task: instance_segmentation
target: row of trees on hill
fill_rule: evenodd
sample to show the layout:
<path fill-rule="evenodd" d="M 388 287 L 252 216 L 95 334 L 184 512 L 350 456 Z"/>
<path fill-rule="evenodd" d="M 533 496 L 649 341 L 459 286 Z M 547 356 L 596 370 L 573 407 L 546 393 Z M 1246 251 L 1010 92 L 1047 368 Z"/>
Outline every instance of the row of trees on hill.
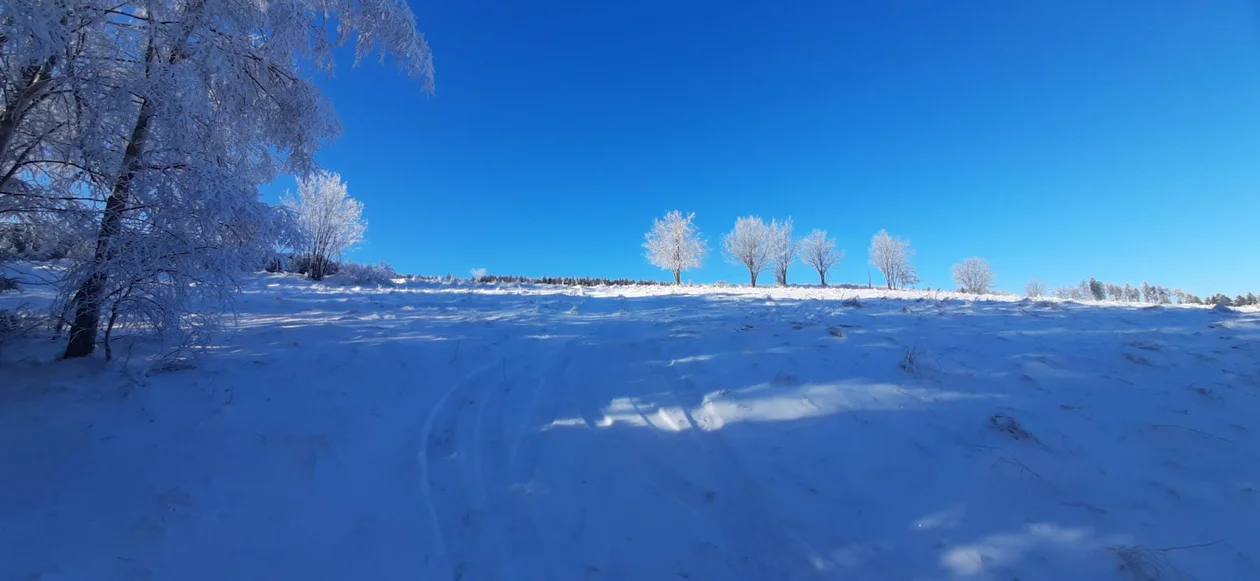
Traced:
<path fill-rule="evenodd" d="M 41 245 L 70 260 L 69 274 L 58 284 L 61 297 L 54 315 L 68 332 L 65 358 L 93 353 L 102 327 L 133 326 L 189 336 L 213 323 L 237 289 L 237 274 L 258 269 L 278 245 L 293 246 L 300 235 L 290 212 L 261 202 L 258 187 L 282 173 L 306 176 L 316 169 L 314 152 L 341 129 L 329 102 L 312 80 L 313 73 L 331 70 L 338 46 L 353 43 L 356 60 L 375 50 L 429 87 L 433 78 L 429 51 L 404 0 L 273 0 L 255 3 L 226 0 L 7 0 L 0 4 L 0 223 L 20 225 L 15 231 L 37 232 Z M 312 253 L 335 246 L 335 240 L 308 240 Z"/>
<path fill-rule="evenodd" d="M 722 236 L 722 252 L 725 260 L 748 269 L 750 284 L 755 287 L 762 272 L 772 271 L 777 285 L 786 285 L 789 267 L 797 260 L 817 271 L 820 285 L 827 286 L 827 272 L 844 257 L 844 251 L 835 249 L 835 241 L 823 230 L 815 230 L 803 238 L 793 238 L 793 221 L 791 217 L 781 221 L 772 218 L 768 223 L 756 215 L 737 218 L 732 230 Z M 1203 299 L 1180 289 L 1171 289 L 1143 282 L 1140 287 L 1103 282 L 1091 278 L 1073 286 L 1061 287 L 1048 292 L 1045 282 L 1030 279 L 1025 287 L 1025 295 L 1033 298 L 1050 295 L 1063 299 L 1152 303 L 1217 304 L 1240 306 L 1260 304 L 1260 300 L 1253 294 L 1232 298 L 1219 294 Z M 682 272 L 701 267 L 708 252 L 707 244 L 694 223 L 695 214 L 675 210 L 654 221 L 652 228 L 645 235 L 645 255 L 650 264 L 671 272 L 675 284 L 680 284 Z M 887 289 L 899 289 L 914 286 L 920 282 L 911 259 L 914 253 L 909 241 L 891 235 L 884 229 L 873 236 L 869 250 L 869 263 L 882 274 Z M 983 258 L 971 257 L 952 266 L 951 275 L 959 292 L 982 294 L 994 292 L 995 273 Z"/>
<path fill-rule="evenodd" d="M 721 238 L 723 256 L 728 262 L 742 266 L 748 270 L 750 285 L 756 286 L 761 272 L 772 271 L 777 285 L 787 285 L 789 267 L 798 261 L 816 271 L 820 285 L 826 286 L 828 271 L 845 257 L 844 250 L 836 250 L 836 243 L 825 231 L 816 229 L 799 239 L 793 237 L 793 218 L 765 221 L 756 215 L 737 218 L 732 230 Z M 675 284 L 680 284 L 682 272 L 701 267 L 708 252 L 707 245 L 694 222 L 695 213 L 684 214 L 676 210 L 654 221 L 651 229 L 645 235 L 644 250 L 649 263 L 672 273 Z M 869 251 L 869 261 L 883 276 L 887 289 L 909 288 L 921 282 L 911 259 L 914 253 L 909 241 L 891 235 L 884 229 L 874 235 Z M 983 293 L 991 291 L 994 276 L 987 263 L 980 258 L 970 258 L 953 267 L 954 278 L 965 292 Z"/>
<path fill-rule="evenodd" d="M 733 229 L 722 237 L 723 255 L 727 261 L 745 267 L 749 273 L 750 285 L 756 286 L 760 274 L 768 270 L 773 272 L 776 284 L 786 285 L 790 266 L 798 260 L 816 270 L 821 286 L 827 284 L 827 272 L 844 257 L 844 251 L 835 249 L 835 240 L 828 237 L 825 230 L 815 230 L 801 239 L 793 238 L 793 221 L 791 217 L 781 221 L 773 219 L 768 223 L 756 216 L 738 217 Z M 675 210 L 654 221 L 651 229 L 645 235 L 643 246 L 648 263 L 672 273 L 675 284 L 681 284 L 681 275 L 684 271 L 700 267 L 708 253 L 707 244 L 694 223 L 695 213 L 684 214 Z"/>

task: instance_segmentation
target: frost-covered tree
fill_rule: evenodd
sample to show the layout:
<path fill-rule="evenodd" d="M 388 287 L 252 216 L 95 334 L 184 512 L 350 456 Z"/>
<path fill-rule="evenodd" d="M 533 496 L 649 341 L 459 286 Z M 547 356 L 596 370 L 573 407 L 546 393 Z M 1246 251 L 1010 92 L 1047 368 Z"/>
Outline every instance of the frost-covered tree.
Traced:
<path fill-rule="evenodd" d="M 1044 296 L 1046 293 L 1046 284 L 1038 279 L 1030 279 L 1025 286 L 1025 296 L 1031 298 L 1038 298 Z"/>
<path fill-rule="evenodd" d="M 1096 301 L 1102 301 L 1106 299 L 1106 288 L 1104 284 L 1092 277 L 1088 280 L 1088 284 L 1092 298 Z"/>
<path fill-rule="evenodd" d="M 652 229 L 645 234 L 645 255 L 651 265 L 672 272 L 675 284 L 681 284 L 681 273 L 686 270 L 701 267 L 703 258 L 707 255 L 706 245 L 693 221 L 695 214 L 691 213 L 684 215 L 677 210 L 669 212 L 663 219 L 654 219 Z"/>
<path fill-rule="evenodd" d="M 952 277 L 962 291 L 967 293 L 982 294 L 989 292 L 993 283 L 994 275 L 986 260 L 974 257 L 955 264 L 952 269 Z"/>
<path fill-rule="evenodd" d="M 1216 306 L 1217 305 L 1232 306 L 1232 302 L 1230 298 L 1220 293 L 1217 293 L 1203 300 L 1205 304 Z"/>
<path fill-rule="evenodd" d="M 1186 292 L 1182 304 L 1203 304 L 1203 300 L 1196 295 Z"/>
<path fill-rule="evenodd" d="M 299 178 L 297 196 L 287 192 L 282 200 L 283 205 L 293 212 L 300 234 L 299 245 L 295 250 L 301 251 L 310 262 L 307 273 L 313 280 L 322 280 L 341 257 L 343 252 L 361 241 L 367 227 L 366 221 L 362 219 L 363 203 L 348 196 L 346 185 L 337 173 L 318 171 L 305 178 Z"/>
<path fill-rule="evenodd" d="M 759 217 L 748 216 L 737 219 L 733 230 L 723 237 L 723 247 L 727 260 L 732 263 L 742 265 L 748 269 L 752 286 L 756 286 L 758 275 L 767 268 L 773 259 L 774 246 L 772 228 Z"/>
<path fill-rule="evenodd" d="M 827 286 L 827 271 L 844 258 L 844 252 L 835 250 L 836 243 L 834 239 L 829 239 L 825 230 L 815 229 L 800 241 L 799 251 L 801 256 L 801 261 L 818 271 L 821 286 Z"/>
<path fill-rule="evenodd" d="M 1122 287 L 1112 283 L 1105 283 L 1105 292 L 1108 298 L 1113 301 L 1124 301 L 1124 291 Z"/>
<path fill-rule="evenodd" d="M 781 223 L 773 219 L 769 226 L 771 237 L 773 268 L 777 285 L 786 286 L 788 269 L 796 257 L 799 242 L 793 238 L 793 219 L 789 217 Z"/>
<path fill-rule="evenodd" d="M 1073 299 L 1083 301 L 1094 300 L 1093 291 L 1088 281 L 1082 278 L 1079 282 L 1073 294 Z"/>
<path fill-rule="evenodd" d="M 257 252 L 275 245 L 287 231 L 284 216 L 260 203 L 257 187 L 283 172 L 302 176 L 314 168 L 313 152 L 340 130 L 334 114 L 310 75 L 331 69 L 337 46 L 353 43 L 357 59 L 375 51 L 391 56 L 405 72 L 432 83 L 429 50 L 403 0 L 332 0 L 315 4 L 301 0 L 275 0 L 256 4 L 236 0 L 66 1 L 13 0 L 0 5 L 0 215 L 54 227 L 79 241 L 70 255 L 78 261 L 64 284 L 60 312 L 71 315 L 66 357 L 86 356 L 95 349 L 103 314 L 108 315 L 106 334 L 116 324 L 180 331 L 198 326 L 222 309 L 240 271 L 256 267 Z M 195 303 L 208 310 L 195 316 L 189 311 Z"/>
<path fill-rule="evenodd" d="M 887 288 L 891 289 L 902 288 L 918 283 L 917 274 L 910 260 L 910 256 L 914 253 L 908 241 L 890 236 L 886 230 L 882 230 L 873 237 L 869 253 L 869 258 L 871 265 L 875 266 L 885 277 Z"/>

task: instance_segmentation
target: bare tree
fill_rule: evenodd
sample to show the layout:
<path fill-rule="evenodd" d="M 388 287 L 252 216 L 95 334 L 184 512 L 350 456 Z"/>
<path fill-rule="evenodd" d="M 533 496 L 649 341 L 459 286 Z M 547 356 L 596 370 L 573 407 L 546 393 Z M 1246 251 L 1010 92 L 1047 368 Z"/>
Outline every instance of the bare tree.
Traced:
<path fill-rule="evenodd" d="M 799 242 L 792 237 L 793 219 L 789 217 L 781 223 L 773 220 L 770 224 L 773 265 L 776 282 L 779 286 L 786 286 L 788 268 L 796 257 Z"/>
<path fill-rule="evenodd" d="M 1030 298 L 1038 298 L 1044 296 L 1046 293 L 1046 283 L 1036 279 L 1030 279 L 1025 286 L 1025 295 Z"/>
<path fill-rule="evenodd" d="M 664 219 L 654 219 L 652 229 L 645 234 L 645 255 L 651 265 L 672 272 L 675 284 L 680 284 L 683 270 L 700 267 L 703 259 L 707 253 L 706 245 L 693 222 L 695 213 L 684 215 L 675 209 L 665 215 Z"/>
<path fill-rule="evenodd" d="M 302 237 L 302 245 L 310 262 L 308 274 L 313 280 L 321 280 L 326 276 L 344 251 L 361 241 L 367 225 L 362 218 L 362 203 L 348 196 L 346 185 L 336 173 L 320 171 L 307 178 L 299 179 L 297 198 L 287 193 L 282 200 L 283 205 L 294 211 Z"/>
<path fill-rule="evenodd" d="M 953 280 L 958 284 L 963 293 L 983 294 L 989 292 L 993 284 L 994 274 L 986 261 L 980 258 L 968 258 L 953 266 L 952 273 Z"/>
<path fill-rule="evenodd" d="M 723 246 L 728 261 L 734 264 L 741 264 L 749 270 L 751 285 L 755 287 L 758 275 L 765 270 L 772 260 L 773 248 L 771 228 L 761 218 L 754 216 L 737 218 L 734 229 L 723 237 Z"/>
<path fill-rule="evenodd" d="M 887 288 L 891 289 L 902 288 L 909 285 L 917 284 L 918 280 L 917 274 L 909 259 L 914 252 L 910 247 L 909 241 L 904 240 L 890 236 L 886 230 L 881 230 L 873 238 L 869 253 L 871 264 L 881 271 L 886 280 Z"/>
<path fill-rule="evenodd" d="M 844 257 L 844 252 L 835 250 L 835 239 L 828 239 L 826 231 L 815 229 L 808 235 L 800 240 L 800 253 L 802 262 L 812 267 L 817 271 L 820 278 L 820 285 L 824 287 L 827 285 L 826 279 L 827 271 Z"/>

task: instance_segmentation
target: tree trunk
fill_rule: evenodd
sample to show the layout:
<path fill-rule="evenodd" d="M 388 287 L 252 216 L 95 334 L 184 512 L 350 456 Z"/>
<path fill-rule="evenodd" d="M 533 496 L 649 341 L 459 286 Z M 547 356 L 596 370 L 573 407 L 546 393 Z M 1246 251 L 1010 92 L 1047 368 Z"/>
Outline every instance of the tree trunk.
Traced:
<path fill-rule="evenodd" d="M 681 271 L 679 270 L 675 270 L 673 271 L 674 279 L 674 284 L 677 285 L 681 285 L 680 281 Z"/>
<path fill-rule="evenodd" d="M 122 164 L 123 170 L 115 181 L 105 205 L 89 276 L 82 284 L 74 296 L 75 313 L 64 358 L 74 358 L 90 355 L 94 350 L 99 324 L 102 294 L 108 281 L 107 263 L 113 256 L 112 242 L 121 229 L 121 219 L 126 207 L 132 181 L 138 171 L 140 159 L 148 134 L 152 113 L 148 99 L 142 101 L 136 124 L 124 153 Z"/>
<path fill-rule="evenodd" d="M 757 272 L 751 269 L 750 270 L 750 277 L 751 285 L 752 287 L 756 287 L 757 276 Z"/>
<path fill-rule="evenodd" d="M 825 271 L 821 270 L 819 270 L 820 281 L 820 285 L 821 287 L 825 287 L 827 286 L 825 276 Z"/>
<path fill-rule="evenodd" d="M 309 269 L 309 275 L 312 280 L 319 281 L 323 280 L 325 273 L 324 261 L 322 255 L 314 254 Z"/>

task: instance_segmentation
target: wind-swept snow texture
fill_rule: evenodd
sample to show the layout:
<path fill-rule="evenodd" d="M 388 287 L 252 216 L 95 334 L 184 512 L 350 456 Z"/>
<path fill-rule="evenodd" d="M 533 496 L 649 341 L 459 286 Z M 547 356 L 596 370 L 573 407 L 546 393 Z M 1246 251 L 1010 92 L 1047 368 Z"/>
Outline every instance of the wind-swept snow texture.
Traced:
<path fill-rule="evenodd" d="M 5 347 L 0 382 L 0 580 L 321 580 L 857 580 L 1260 579 L 1260 320 L 1255 313 L 1047 302 L 941 300 L 921 294 L 829 289 L 505 288 L 411 283 L 394 289 L 344 289 L 266 276 L 241 298 L 239 324 L 190 368 L 153 372 L 122 363 L 130 346 L 116 345 L 119 360 L 51 362 L 58 345 L 33 340 Z"/>

